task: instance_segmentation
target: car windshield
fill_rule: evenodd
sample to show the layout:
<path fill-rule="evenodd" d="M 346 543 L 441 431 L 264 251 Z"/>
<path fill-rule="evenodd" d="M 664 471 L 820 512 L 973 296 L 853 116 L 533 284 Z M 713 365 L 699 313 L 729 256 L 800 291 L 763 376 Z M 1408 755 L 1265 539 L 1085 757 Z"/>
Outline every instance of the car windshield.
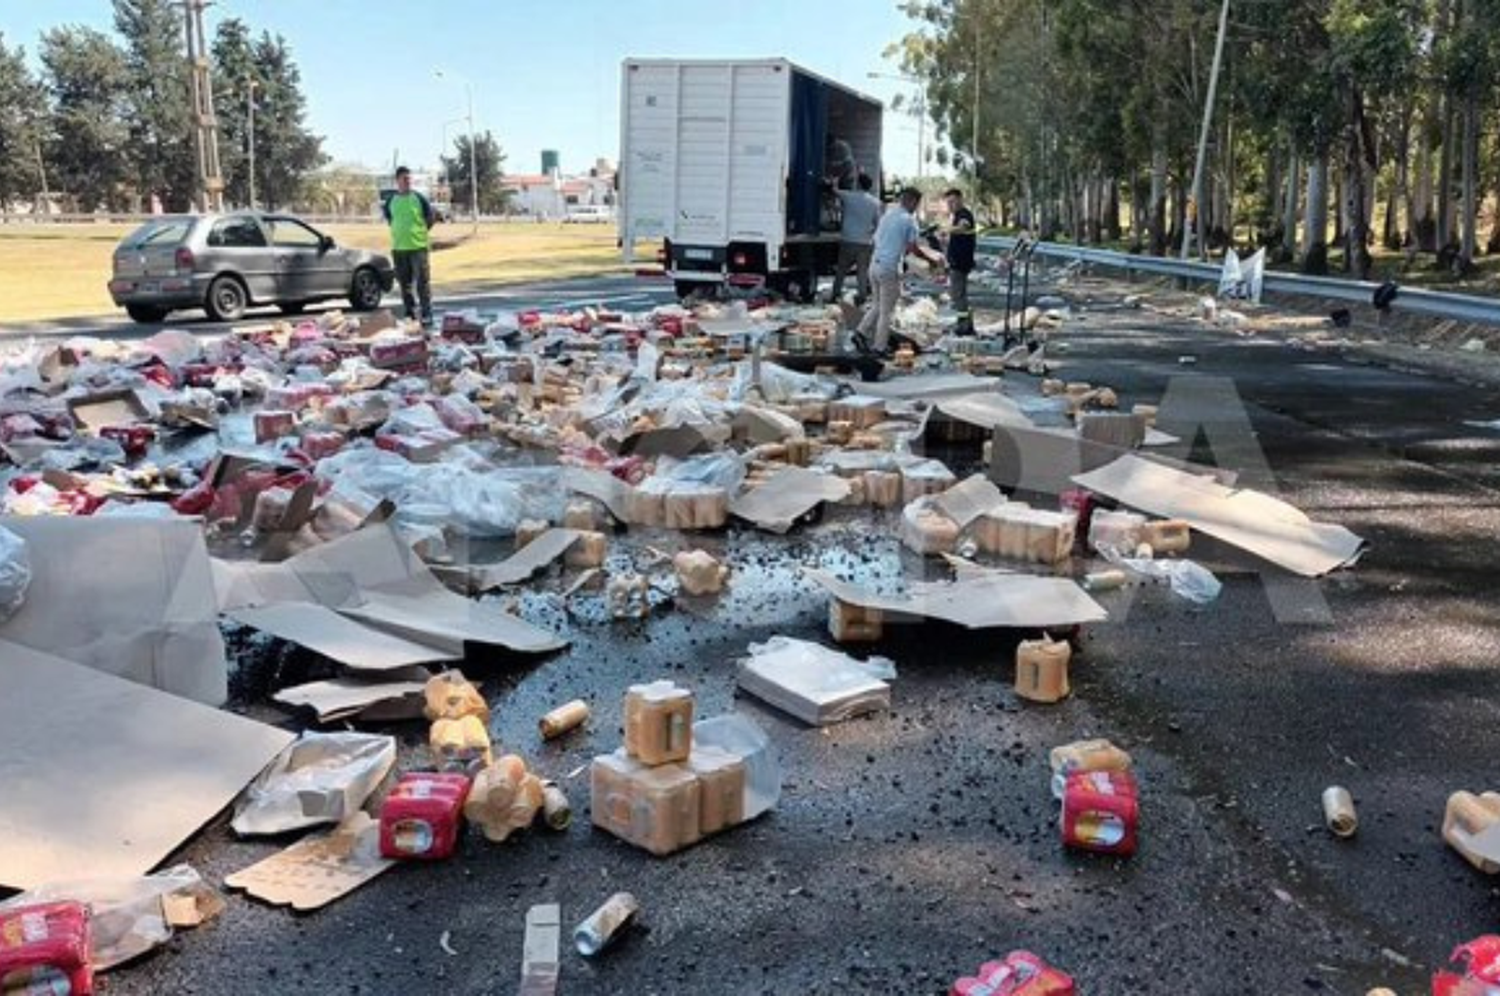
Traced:
<path fill-rule="evenodd" d="M 138 249 L 150 246 L 175 244 L 185 239 L 192 225 L 192 219 L 174 219 L 148 222 L 137 229 L 123 241 L 125 246 Z"/>

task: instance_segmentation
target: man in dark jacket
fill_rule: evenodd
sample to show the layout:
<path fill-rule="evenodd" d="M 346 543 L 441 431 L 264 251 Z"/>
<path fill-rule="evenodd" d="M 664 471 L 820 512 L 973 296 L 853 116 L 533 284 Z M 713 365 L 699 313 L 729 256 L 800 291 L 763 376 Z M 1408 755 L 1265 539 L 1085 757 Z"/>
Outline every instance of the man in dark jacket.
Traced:
<path fill-rule="evenodd" d="M 972 332 L 973 326 L 968 293 L 968 278 L 975 265 L 976 237 L 976 225 L 973 213 L 965 206 L 961 190 L 952 187 L 944 195 L 949 212 L 949 219 L 946 255 L 951 305 L 958 316 L 958 328 L 960 332 Z"/>

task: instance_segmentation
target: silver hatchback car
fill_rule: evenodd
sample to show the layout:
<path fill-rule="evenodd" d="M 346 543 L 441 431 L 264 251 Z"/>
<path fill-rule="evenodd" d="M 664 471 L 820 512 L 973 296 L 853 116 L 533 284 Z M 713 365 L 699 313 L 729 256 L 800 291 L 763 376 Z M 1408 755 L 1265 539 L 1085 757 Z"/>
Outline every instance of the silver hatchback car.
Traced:
<path fill-rule="evenodd" d="M 170 311 L 202 308 L 212 320 L 238 320 L 250 306 L 273 305 L 292 315 L 311 303 L 345 297 L 354 310 L 374 310 L 395 282 L 391 259 L 373 251 L 338 247 L 332 238 L 292 216 L 244 211 L 231 214 L 184 215 L 155 217 L 124 238 L 114 251 L 110 295 L 136 322 L 159 323 Z"/>

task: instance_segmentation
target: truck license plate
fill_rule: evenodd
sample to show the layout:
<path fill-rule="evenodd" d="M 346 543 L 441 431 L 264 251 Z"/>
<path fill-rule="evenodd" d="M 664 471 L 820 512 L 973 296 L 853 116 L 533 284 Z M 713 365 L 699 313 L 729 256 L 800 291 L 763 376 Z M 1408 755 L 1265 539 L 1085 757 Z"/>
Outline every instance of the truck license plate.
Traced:
<path fill-rule="evenodd" d="M 685 249 L 683 255 L 685 259 L 697 261 L 712 261 L 714 257 L 713 251 L 708 249 Z"/>

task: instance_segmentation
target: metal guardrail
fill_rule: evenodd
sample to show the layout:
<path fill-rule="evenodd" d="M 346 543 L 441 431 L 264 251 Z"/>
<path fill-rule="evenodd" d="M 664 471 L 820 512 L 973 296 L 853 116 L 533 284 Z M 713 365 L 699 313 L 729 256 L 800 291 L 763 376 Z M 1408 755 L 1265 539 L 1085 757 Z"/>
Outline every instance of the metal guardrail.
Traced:
<path fill-rule="evenodd" d="M 1035 255 L 1139 273 L 1217 284 L 1221 273 L 1220 265 L 1055 243 L 1043 242 L 1035 250 Z M 1391 310 L 1437 318 L 1500 326 L 1500 299 L 1401 286 Z M 1372 282 L 1266 271 L 1262 288 L 1271 293 L 1307 296 L 1373 306 L 1373 296 L 1379 285 Z M 978 239 L 979 249 L 1003 253 L 1013 248 L 1018 240 L 1011 237 L 989 236 Z"/>

